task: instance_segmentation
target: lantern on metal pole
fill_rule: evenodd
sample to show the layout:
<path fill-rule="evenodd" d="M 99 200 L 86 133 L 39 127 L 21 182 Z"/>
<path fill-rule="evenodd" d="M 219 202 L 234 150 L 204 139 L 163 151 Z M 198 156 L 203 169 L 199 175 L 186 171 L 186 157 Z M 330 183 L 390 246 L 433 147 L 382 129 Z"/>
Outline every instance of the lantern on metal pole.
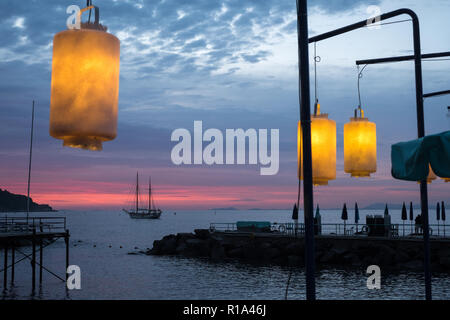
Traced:
<path fill-rule="evenodd" d="M 304 200 L 305 243 L 306 296 L 307 300 L 315 300 L 316 296 L 315 291 L 315 248 L 313 206 L 313 178 L 312 159 L 311 136 L 310 101 L 309 66 L 308 35 L 308 27 L 307 0 L 296 0 L 297 14 L 298 57 L 299 75 L 299 89 L 300 115 L 302 138 L 302 147 L 301 151 L 302 159 L 301 175 L 303 176 L 304 186 L 303 190 Z"/>
<path fill-rule="evenodd" d="M 118 38 L 106 32 L 107 28 L 99 23 L 99 9 L 94 6 L 89 6 L 77 12 L 77 23 L 73 25 L 68 25 L 69 29 L 58 33 L 54 36 L 53 49 L 50 113 L 50 135 L 55 138 L 63 140 L 63 146 L 93 150 L 102 150 L 102 142 L 116 138 L 118 105 L 120 56 L 120 43 Z M 95 9 L 95 22 L 80 23 L 82 12 Z"/>
<path fill-rule="evenodd" d="M 320 105 L 317 94 L 317 73 L 316 64 L 320 61 L 320 57 L 316 55 L 316 46 L 315 48 L 314 64 L 315 84 L 315 98 L 314 113 L 311 117 L 311 142 L 313 183 L 315 186 L 322 185 L 328 185 L 328 181 L 336 179 L 336 123 L 334 120 L 328 119 L 328 114 L 321 114 Z M 302 146 L 303 140 L 302 136 L 301 121 L 298 122 L 298 141 L 297 145 L 298 153 L 298 175 L 300 180 L 304 180 L 302 175 L 303 169 Z"/>
<path fill-rule="evenodd" d="M 377 168 L 376 159 L 377 161 L 376 148 L 376 125 L 364 116 L 364 112 L 361 107 L 360 86 L 360 80 L 362 76 L 362 72 L 366 66 L 358 73 L 358 80 L 357 84 L 358 88 L 358 95 L 359 103 L 358 107 L 354 112 L 354 117 L 350 118 L 350 122 L 344 125 L 344 171 L 351 174 L 352 177 L 369 177 L 371 173 L 376 172 Z"/>

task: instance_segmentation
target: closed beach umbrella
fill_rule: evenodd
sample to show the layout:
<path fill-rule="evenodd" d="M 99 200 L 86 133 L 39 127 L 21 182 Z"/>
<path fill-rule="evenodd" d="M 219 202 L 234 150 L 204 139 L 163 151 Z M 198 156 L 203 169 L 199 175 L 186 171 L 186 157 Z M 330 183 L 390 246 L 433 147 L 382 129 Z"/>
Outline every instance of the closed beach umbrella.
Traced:
<path fill-rule="evenodd" d="M 345 235 L 346 225 L 346 220 L 348 220 L 348 214 L 346 205 L 344 202 L 343 211 L 342 209 L 341 219 L 344 220 L 344 233 Z"/>
<path fill-rule="evenodd" d="M 355 201 L 355 220 L 356 228 L 356 232 L 358 232 L 358 226 L 357 226 L 360 219 L 359 213 L 359 209 L 357 204 Z"/>
<path fill-rule="evenodd" d="M 442 219 L 442 221 L 445 221 L 446 219 L 445 210 L 445 206 L 443 201 L 442 200 L 442 204 L 441 208 L 442 214 L 441 213 Z"/>
<path fill-rule="evenodd" d="M 438 236 L 439 234 L 439 227 L 440 215 L 441 211 L 440 208 L 440 204 L 438 201 L 436 208 L 436 218 L 438 222 Z"/>
<path fill-rule="evenodd" d="M 407 220 L 407 208 L 406 210 L 405 202 L 403 202 L 401 217 L 401 218 L 403 221 Z"/>
<path fill-rule="evenodd" d="M 444 238 L 445 236 L 445 219 L 446 221 L 445 208 L 444 201 L 442 201 L 441 210 L 441 217 L 443 222 L 444 228 Z"/>
<path fill-rule="evenodd" d="M 298 220 L 298 208 L 296 204 L 295 203 L 293 208 L 292 219 L 294 220 Z"/>
<path fill-rule="evenodd" d="M 404 201 L 403 203 L 401 217 L 401 218 L 403 221 L 403 235 L 405 235 L 405 220 L 407 220 L 407 211 L 406 206 Z"/>
<path fill-rule="evenodd" d="M 346 203 L 344 203 L 343 210 L 342 209 L 341 219 L 345 221 L 348 220 L 348 213 L 346 205 Z"/>
<path fill-rule="evenodd" d="M 436 218 L 439 223 L 440 218 L 440 214 L 441 212 L 440 208 L 440 204 L 438 201 L 436 208 Z"/>
<path fill-rule="evenodd" d="M 413 230 L 412 229 L 412 222 L 414 219 L 413 210 L 413 206 L 411 201 L 410 204 L 410 208 L 409 215 L 409 219 L 411 222 L 411 234 Z"/>
<path fill-rule="evenodd" d="M 409 218 L 410 221 L 413 221 L 414 219 L 413 210 L 413 206 L 411 201 L 410 203 Z"/>
<path fill-rule="evenodd" d="M 321 232 L 321 217 L 320 212 L 319 205 L 317 205 L 315 217 L 317 225 L 319 235 Z"/>
<path fill-rule="evenodd" d="M 297 236 L 298 222 L 298 209 L 297 204 L 294 204 L 292 215 L 292 219 L 295 221 L 295 225 L 294 232 L 295 236 Z"/>

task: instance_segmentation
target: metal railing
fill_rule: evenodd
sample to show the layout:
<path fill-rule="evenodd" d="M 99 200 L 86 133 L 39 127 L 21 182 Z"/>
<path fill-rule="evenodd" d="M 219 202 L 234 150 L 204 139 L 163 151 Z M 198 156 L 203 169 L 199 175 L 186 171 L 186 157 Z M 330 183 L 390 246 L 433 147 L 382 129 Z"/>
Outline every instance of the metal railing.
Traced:
<path fill-rule="evenodd" d="M 328 235 L 351 236 L 370 236 L 393 237 L 408 237 L 423 236 L 423 230 L 420 226 L 412 224 L 400 224 L 396 223 L 386 224 L 360 224 L 328 223 L 314 224 L 314 231 L 316 235 Z M 265 233 L 279 234 L 293 236 L 303 236 L 305 228 L 303 223 L 294 223 L 292 222 L 282 223 L 275 222 L 271 223 L 270 232 L 266 231 Z M 429 227 L 430 236 L 441 238 L 450 238 L 450 225 L 440 224 L 431 224 Z M 218 231 L 225 232 L 239 232 L 236 223 L 210 223 L 210 232 Z M 259 232 L 256 228 L 253 232 Z"/>
<path fill-rule="evenodd" d="M 0 217 L 0 233 L 26 233 L 35 231 L 38 232 L 65 232 L 66 228 L 66 217 L 29 217 L 28 219 L 25 217 Z"/>

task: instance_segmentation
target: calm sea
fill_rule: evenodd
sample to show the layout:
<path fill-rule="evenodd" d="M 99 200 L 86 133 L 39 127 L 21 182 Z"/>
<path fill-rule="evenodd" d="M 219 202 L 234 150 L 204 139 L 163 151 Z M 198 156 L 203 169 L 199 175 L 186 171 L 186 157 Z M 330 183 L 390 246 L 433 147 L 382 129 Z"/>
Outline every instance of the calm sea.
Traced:
<path fill-rule="evenodd" d="M 32 215 L 66 216 L 71 235 L 70 244 L 70 263 L 81 267 L 81 290 L 66 291 L 63 283 L 45 271 L 43 285 L 31 297 L 31 265 L 26 259 L 17 265 L 15 286 L 0 294 L 3 299 L 283 299 L 290 268 L 278 266 L 260 266 L 235 262 L 215 263 L 202 259 L 137 255 L 128 255 L 129 252 L 152 247 L 153 241 L 171 233 L 190 232 L 197 228 L 208 228 L 210 222 L 235 222 L 239 220 L 255 220 L 277 222 L 290 222 L 291 212 L 287 210 L 250 210 L 242 211 L 178 211 L 175 216 L 173 211 L 165 211 L 160 220 L 133 220 L 120 211 L 99 212 L 63 211 L 57 213 Z M 404 271 L 394 275 L 382 275 L 382 288 L 378 290 L 367 290 L 365 270 L 351 270 L 333 268 L 319 270 L 316 277 L 317 295 L 318 299 L 424 299 L 423 274 Z M 44 249 L 44 266 L 64 278 L 65 248 L 63 239 Z M 294 269 L 290 283 L 288 299 L 305 299 L 305 275 L 303 269 Z M 450 275 L 438 275 L 433 277 L 433 294 L 435 299 L 450 299 Z M 321 210 L 323 224 L 340 222 L 340 210 Z M 393 222 L 400 222 L 400 210 L 390 210 Z M 361 211 L 361 222 L 365 221 L 365 214 L 382 214 L 382 211 Z M 349 223 L 353 221 L 353 210 L 349 210 Z M 30 252 L 30 248 L 25 247 L 20 249 L 24 253 Z M 0 255 L 1 270 L 3 266 L 3 250 Z M 436 223 L 433 213 L 429 223 Z M 22 256 L 16 252 L 16 259 Z"/>

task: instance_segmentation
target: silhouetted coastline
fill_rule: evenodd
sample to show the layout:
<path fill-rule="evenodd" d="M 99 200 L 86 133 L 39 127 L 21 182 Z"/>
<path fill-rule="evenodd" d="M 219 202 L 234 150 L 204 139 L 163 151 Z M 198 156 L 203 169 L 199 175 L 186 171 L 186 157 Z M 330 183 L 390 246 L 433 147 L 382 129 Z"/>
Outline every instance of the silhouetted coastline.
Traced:
<path fill-rule="evenodd" d="M 9 191 L 0 189 L 0 212 L 27 212 L 27 196 L 23 195 L 10 193 Z M 39 204 L 34 202 L 30 196 L 30 212 L 58 212 L 47 204 Z"/>

